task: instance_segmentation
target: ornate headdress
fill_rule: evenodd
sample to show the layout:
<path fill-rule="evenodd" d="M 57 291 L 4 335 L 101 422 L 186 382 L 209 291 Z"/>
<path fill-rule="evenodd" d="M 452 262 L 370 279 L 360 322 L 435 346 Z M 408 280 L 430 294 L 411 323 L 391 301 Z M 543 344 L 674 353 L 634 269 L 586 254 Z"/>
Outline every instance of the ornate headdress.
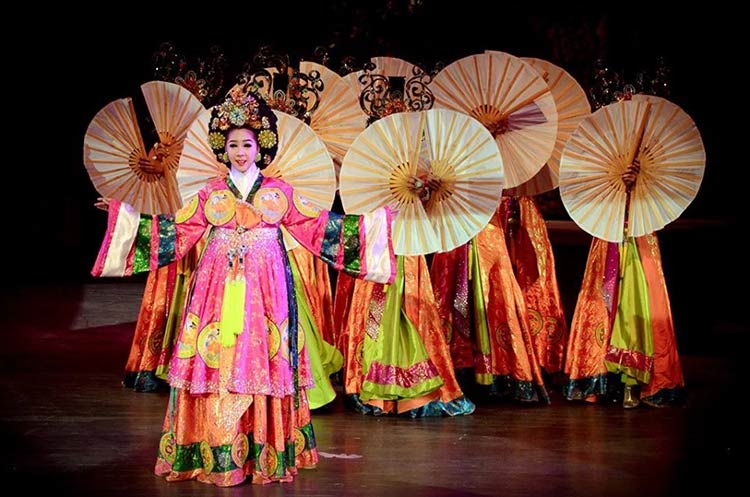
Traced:
<path fill-rule="evenodd" d="M 228 133 L 231 129 L 245 128 L 250 129 L 255 133 L 259 148 L 259 160 L 255 163 L 262 169 L 269 165 L 275 156 L 278 148 L 277 119 L 275 115 L 264 99 L 255 93 L 246 90 L 238 86 L 231 90 L 223 102 L 211 108 L 211 118 L 209 122 L 208 143 L 220 161 L 228 165 L 229 161 L 225 151 L 225 146 Z"/>

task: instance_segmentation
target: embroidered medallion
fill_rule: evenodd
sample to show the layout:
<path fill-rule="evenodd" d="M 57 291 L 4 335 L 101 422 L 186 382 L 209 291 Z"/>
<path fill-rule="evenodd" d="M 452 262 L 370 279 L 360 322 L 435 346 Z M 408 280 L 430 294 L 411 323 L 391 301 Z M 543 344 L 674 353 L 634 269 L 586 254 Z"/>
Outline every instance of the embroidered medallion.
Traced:
<path fill-rule="evenodd" d="M 281 189 L 273 187 L 269 187 L 260 189 L 255 196 L 253 204 L 262 214 L 262 218 L 266 223 L 275 224 L 279 222 L 286 213 L 289 207 L 287 197 Z"/>
<path fill-rule="evenodd" d="M 218 190 L 212 192 L 206 201 L 204 209 L 205 215 L 209 223 L 215 226 L 222 226 L 231 220 L 235 213 L 235 197 L 230 190 Z"/>
<path fill-rule="evenodd" d="M 213 368 L 218 368 L 219 364 L 220 343 L 219 336 L 219 322 L 213 322 L 204 327 L 198 336 L 197 343 L 198 353 L 208 367 Z"/>

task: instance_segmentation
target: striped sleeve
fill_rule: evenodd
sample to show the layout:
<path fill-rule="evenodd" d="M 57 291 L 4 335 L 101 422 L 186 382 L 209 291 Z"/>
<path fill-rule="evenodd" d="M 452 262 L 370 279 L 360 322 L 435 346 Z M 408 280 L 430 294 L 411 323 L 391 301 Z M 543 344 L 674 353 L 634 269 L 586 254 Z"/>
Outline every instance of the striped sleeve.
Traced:
<path fill-rule="evenodd" d="M 337 270 L 342 271 L 354 277 L 376 282 L 389 284 L 394 280 L 396 271 L 396 258 L 393 250 L 391 228 L 391 211 L 387 207 L 378 209 L 366 215 L 342 215 L 322 209 L 315 218 L 299 212 L 292 202 L 284 221 L 285 226 L 299 243 Z"/>
<path fill-rule="evenodd" d="M 164 266 L 184 256 L 203 234 L 206 226 L 205 218 L 199 210 L 187 219 L 177 223 L 173 215 L 159 215 L 153 216 L 140 214 L 127 204 L 111 199 L 109 206 L 107 231 L 93 268 L 91 272 L 92 276 L 121 277 L 156 269 Z"/>

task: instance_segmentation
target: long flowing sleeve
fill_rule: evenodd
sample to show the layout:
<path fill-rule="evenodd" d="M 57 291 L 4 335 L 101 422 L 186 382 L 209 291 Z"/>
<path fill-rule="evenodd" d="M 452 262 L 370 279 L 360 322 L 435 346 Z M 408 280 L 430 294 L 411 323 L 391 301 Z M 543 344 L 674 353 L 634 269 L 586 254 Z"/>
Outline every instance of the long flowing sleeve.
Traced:
<path fill-rule="evenodd" d="M 301 245 L 334 268 L 356 278 L 387 284 L 393 283 L 396 271 L 396 260 L 392 243 L 391 224 L 392 214 L 389 208 L 385 207 L 363 215 L 342 215 L 330 211 L 318 209 L 312 202 L 295 192 L 287 183 L 272 181 L 259 191 L 255 198 L 255 206 L 262 212 L 284 212 L 281 223 Z M 278 209 L 277 202 L 289 200 L 286 208 Z"/>
<path fill-rule="evenodd" d="M 110 201 L 106 234 L 93 268 L 91 272 L 93 276 L 126 276 L 137 273 L 157 269 L 185 256 L 203 235 L 208 224 L 202 208 L 206 196 L 198 194 L 175 215 L 145 215 L 135 211 L 130 205 L 114 200 Z"/>

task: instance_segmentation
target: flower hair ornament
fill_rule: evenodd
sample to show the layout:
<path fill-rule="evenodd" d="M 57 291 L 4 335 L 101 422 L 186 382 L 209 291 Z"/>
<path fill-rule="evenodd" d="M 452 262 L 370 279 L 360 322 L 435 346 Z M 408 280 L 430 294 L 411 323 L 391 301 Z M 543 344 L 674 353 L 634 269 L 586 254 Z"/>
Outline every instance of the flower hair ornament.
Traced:
<path fill-rule="evenodd" d="M 233 129 L 244 128 L 250 129 L 255 133 L 259 148 L 259 155 L 256 159 L 257 166 L 262 169 L 269 165 L 275 157 L 278 147 L 277 118 L 271 109 L 262 97 L 255 93 L 238 86 L 232 89 L 228 94 L 224 102 L 212 107 L 208 133 L 208 143 L 219 161 L 229 166 L 229 161 L 225 150 L 225 146 L 228 133 Z"/>

